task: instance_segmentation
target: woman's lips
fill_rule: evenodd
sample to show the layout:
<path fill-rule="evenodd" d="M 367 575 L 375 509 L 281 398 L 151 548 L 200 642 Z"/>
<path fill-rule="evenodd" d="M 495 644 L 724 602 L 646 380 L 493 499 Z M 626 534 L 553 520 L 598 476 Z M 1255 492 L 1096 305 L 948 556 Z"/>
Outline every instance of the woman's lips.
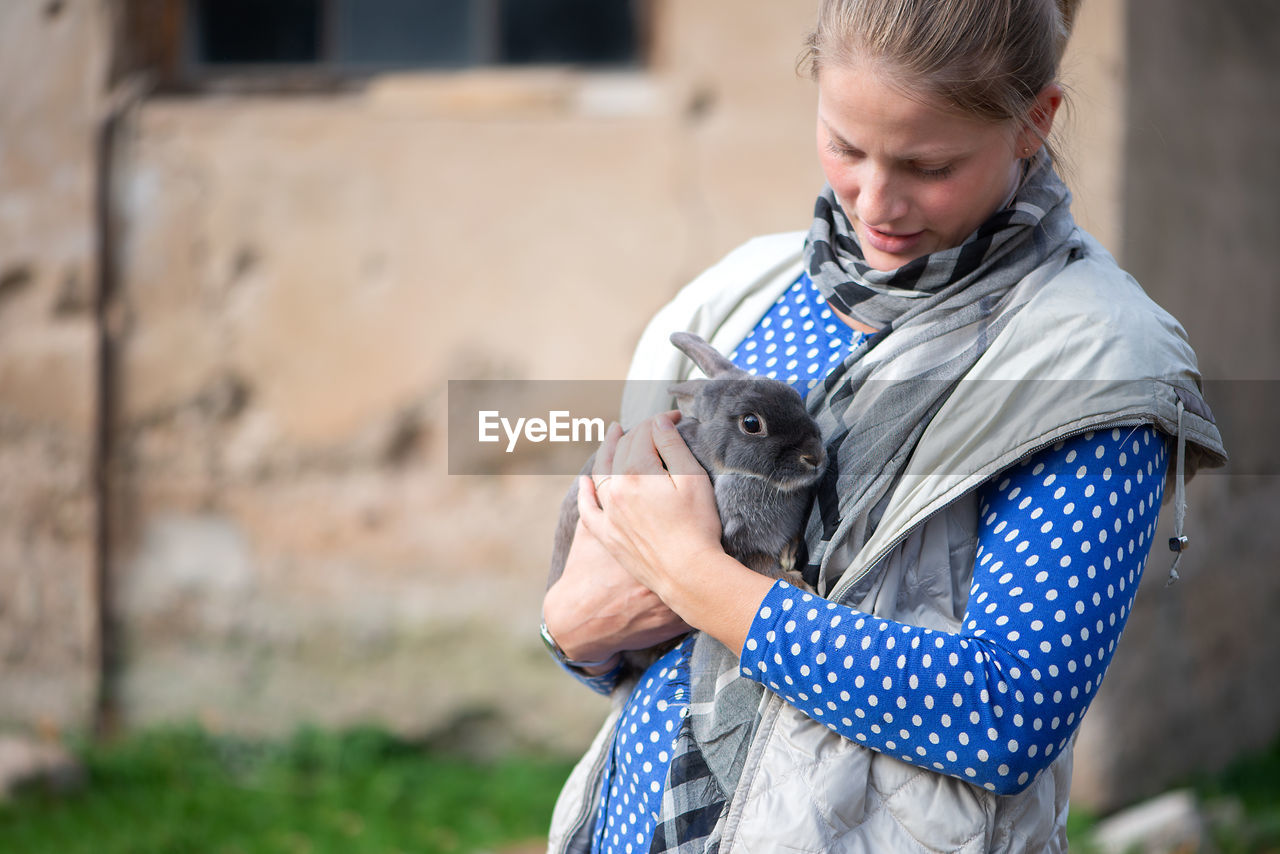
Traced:
<path fill-rule="evenodd" d="M 923 231 L 906 234 L 898 234 L 886 232 L 864 225 L 867 241 L 871 247 L 878 251 L 886 254 L 897 255 L 909 254 L 923 236 Z"/>

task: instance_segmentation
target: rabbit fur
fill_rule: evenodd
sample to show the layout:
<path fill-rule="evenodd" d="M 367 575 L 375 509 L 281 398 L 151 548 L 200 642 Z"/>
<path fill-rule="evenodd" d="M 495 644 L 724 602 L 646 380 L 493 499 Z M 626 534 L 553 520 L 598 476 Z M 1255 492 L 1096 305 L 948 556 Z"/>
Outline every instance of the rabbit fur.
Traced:
<path fill-rule="evenodd" d="M 676 428 L 712 481 L 722 527 L 722 543 L 727 553 L 756 572 L 806 587 L 796 566 L 802 530 L 813 490 L 826 465 L 826 453 L 818 427 L 807 412 L 800 394 L 784 382 L 754 375 L 742 370 L 694 333 L 676 332 L 669 339 L 703 371 L 707 378 L 692 379 L 669 386 L 682 416 Z M 561 576 L 579 519 L 577 478 L 562 503 L 555 537 L 548 587 Z M 661 650 L 657 649 L 624 654 L 629 665 L 642 670 Z M 596 456 L 592 454 L 581 473 L 590 474 Z"/>

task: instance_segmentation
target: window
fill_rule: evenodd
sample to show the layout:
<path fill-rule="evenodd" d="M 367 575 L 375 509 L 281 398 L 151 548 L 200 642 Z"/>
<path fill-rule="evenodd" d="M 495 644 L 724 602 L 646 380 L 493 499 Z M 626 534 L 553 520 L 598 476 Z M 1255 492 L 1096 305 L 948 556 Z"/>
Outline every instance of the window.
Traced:
<path fill-rule="evenodd" d="M 479 65 L 563 64 L 597 66 L 629 66 L 640 61 L 640 0 L 182 0 L 184 23 L 183 76 L 198 76 L 241 70 L 263 71 L 312 69 L 341 75 L 399 68 L 458 68 Z"/>

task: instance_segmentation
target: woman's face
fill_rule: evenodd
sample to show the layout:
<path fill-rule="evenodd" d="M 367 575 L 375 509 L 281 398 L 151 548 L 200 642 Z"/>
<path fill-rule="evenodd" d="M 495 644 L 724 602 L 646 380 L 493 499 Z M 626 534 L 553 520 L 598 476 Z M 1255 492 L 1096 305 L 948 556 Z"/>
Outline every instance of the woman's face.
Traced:
<path fill-rule="evenodd" d="M 1034 132 L 1014 124 L 992 124 L 946 110 L 931 99 L 910 97 L 874 66 L 862 64 L 824 68 L 819 72 L 817 139 L 821 168 L 852 224 L 868 263 L 877 270 L 890 271 L 920 256 L 959 245 L 1010 197 L 1019 175 L 1019 159 L 1025 146 L 1037 151 L 1041 142 Z M 1058 102 L 1054 100 L 1048 112 L 1049 124 Z"/>

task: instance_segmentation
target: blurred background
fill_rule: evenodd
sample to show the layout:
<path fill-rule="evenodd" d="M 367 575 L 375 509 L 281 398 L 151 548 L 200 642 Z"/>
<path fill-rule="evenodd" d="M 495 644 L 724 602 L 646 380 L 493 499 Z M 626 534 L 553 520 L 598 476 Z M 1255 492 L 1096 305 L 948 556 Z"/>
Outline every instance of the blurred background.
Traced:
<path fill-rule="evenodd" d="M 213 731 L 263 735 L 367 723 L 412 737 L 444 734 L 481 752 L 582 750 L 607 706 L 561 673 L 541 649 L 537 629 L 552 527 L 569 476 L 450 475 L 445 449 L 448 380 L 619 379 L 646 319 L 692 276 L 753 234 L 806 228 L 821 181 L 813 149 L 815 88 L 794 67 L 817 3 L 812 0 L 3 0 L 0 4 L 0 733 L 36 742 L 194 721 Z M 1280 6 L 1268 0 L 1086 0 L 1064 68 L 1072 105 L 1060 128 L 1077 217 L 1188 330 L 1233 460 L 1228 469 L 1193 481 L 1181 583 L 1165 588 L 1169 556 L 1158 539 L 1124 644 L 1078 738 L 1075 802 L 1104 813 L 1273 742 L 1280 732 L 1280 413 L 1280 275 L 1271 254 L 1280 233 Z"/>

